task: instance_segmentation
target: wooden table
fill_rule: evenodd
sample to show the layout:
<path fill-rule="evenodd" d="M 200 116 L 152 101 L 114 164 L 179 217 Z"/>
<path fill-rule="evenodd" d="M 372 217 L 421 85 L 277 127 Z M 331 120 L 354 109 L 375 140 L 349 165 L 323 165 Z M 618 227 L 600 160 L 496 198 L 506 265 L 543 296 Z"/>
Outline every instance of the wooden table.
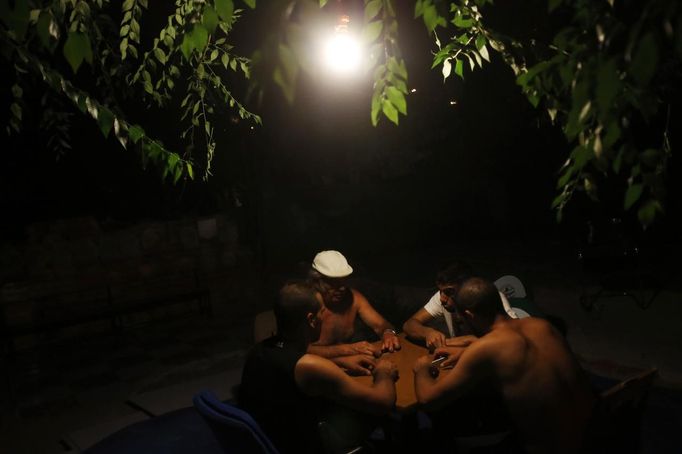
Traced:
<path fill-rule="evenodd" d="M 396 401 L 396 410 L 400 413 L 405 413 L 410 412 L 416 407 L 417 401 L 414 388 L 414 378 L 413 367 L 416 361 L 419 357 L 429 353 L 427 348 L 415 344 L 406 339 L 405 333 L 399 334 L 401 350 L 393 353 L 384 353 L 380 358 L 390 360 L 396 364 L 399 372 L 399 379 L 396 383 L 397 400 Z M 371 384 L 373 379 L 369 376 L 359 376 L 354 378 L 364 383 Z"/>

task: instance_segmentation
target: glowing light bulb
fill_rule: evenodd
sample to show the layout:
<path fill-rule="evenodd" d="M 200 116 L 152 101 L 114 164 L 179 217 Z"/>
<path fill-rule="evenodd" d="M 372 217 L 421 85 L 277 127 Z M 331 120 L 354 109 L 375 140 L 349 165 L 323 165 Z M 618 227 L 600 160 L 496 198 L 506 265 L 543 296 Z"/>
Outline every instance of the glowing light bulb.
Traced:
<path fill-rule="evenodd" d="M 361 51 L 359 43 L 351 36 L 347 33 L 341 32 L 335 34 L 330 40 L 325 47 L 324 56 L 325 63 L 329 69 L 337 73 L 349 73 L 358 68 L 361 58 Z"/>
<path fill-rule="evenodd" d="M 362 57 L 362 50 L 360 44 L 355 38 L 353 34 L 349 32 L 350 17 L 347 15 L 342 15 L 334 29 L 334 34 L 325 45 L 323 49 L 323 57 L 326 67 L 331 71 L 338 74 L 349 75 L 354 72 L 360 66 Z"/>

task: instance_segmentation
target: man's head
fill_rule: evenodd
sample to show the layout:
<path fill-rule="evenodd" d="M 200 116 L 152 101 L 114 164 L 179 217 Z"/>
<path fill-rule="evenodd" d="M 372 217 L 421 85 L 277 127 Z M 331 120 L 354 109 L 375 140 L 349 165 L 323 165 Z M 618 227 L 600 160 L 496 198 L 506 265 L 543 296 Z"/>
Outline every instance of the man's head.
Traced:
<path fill-rule="evenodd" d="M 346 278 L 354 271 L 348 263 L 346 259 L 340 252 L 332 250 L 319 252 L 314 258 L 309 276 L 313 281 L 316 288 L 321 294 L 326 304 L 336 305 L 348 300 L 352 295 Z"/>
<path fill-rule="evenodd" d="M 498 290 L 493 283 L 482 278 L 478 277 L 473 277 L 464 281 L 461 285 L 457 294 L 456 305 L 457 312 L 460 316 L 478 336 L 486 333 L 495 321 L 498 315 L 502 315 L 503 308 Z"/>
<path fill-rule="evenodd" d="M 283 337 L 295 340 L 306 341 L 314 341 L 319 337 L 320 327 L 320 317 L 324 309 L 318 292 L 311 286 L 303 282 L 291 282 L 284 285 L 280 290 L 274 309 L 279 334 Z"/>
<path fill-rule="evenodd" d="M 455 312 L 455 299 L 462 282 L 469 278 L 472 274 L 472 270 L 470 266 L 464 262 L 456 261 L 437 273 L 436 281 L 440 294 L 440 301 L 444 308 L 450 312 Z"/>

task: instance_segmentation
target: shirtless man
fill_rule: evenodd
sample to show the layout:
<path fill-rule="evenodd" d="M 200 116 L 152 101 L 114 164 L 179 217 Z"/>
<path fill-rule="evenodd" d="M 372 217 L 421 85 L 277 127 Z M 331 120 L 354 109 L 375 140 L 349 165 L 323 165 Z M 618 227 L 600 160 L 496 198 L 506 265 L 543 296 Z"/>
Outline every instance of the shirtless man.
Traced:
<path fill-rule="evenodd" d="M 461 333 L 456 324 L 460 321 L 452 314 L 455 310 L 455 297 L 462 282 L 473 275 L 471 267 L 463 261 L 456 261 L 438 272 L 436 279 L 438 291 L 430 298 L 428 302 L 407 320 L 403 326 L 403 330 L 412 340 L 423 341 L 429 349 L 455 343 L 459 345 L 467 338 L 472 338 L 471 333 Z M 448 330 L 447 334 L 426 325 L 430 321 L 442 316 L 446 323 Z M 512 318 L 518 318 L 504 294 L 500 293 L 501 303 L 506 313 Z M 457 339 L 448 339 L 457 336 Z"/>
<path fill-rule="evenodd" d="M 575 453 L 580 451 L 587 423 L 595 401 L 585 377 L 563 338 L 548 322 L 538 318 L 512 319 L 502 311 L 498 291 L 493 284 L 480 278 L 470 278 L 463 283 L 457 295 L 456 312 L 480 339 L 463 348 L 442 347 L 435 350 L 435 355 L 449 357 L 441 366 L 455 366 L 452 370 L 439 374 L 440 370 L 431 366 L 432 357 L 426 356 L 419 359 L 414 366 L 416 396 L 427 409 L 437 409 L 451 404 L 455 406 L 458 398 L 464 395 L 477 384 L 484 383 L 502 395 L 524 449 L 530 453 Z"/>
<path fill-rule="evenodd" d="M 322 319 L 326 310 L 314 289 L 304 283 L 289 283 L 281 289 L 275 310 L 278 326 L 278 334 L 256 345 L 250 352 L 245 362 L 239 394 L 239 404 L 252 415 L 274 442 L 281 453 L 317 453 L 323 449 L 317 436 L 318 422 L 326 417 L 348 411 L 359 417 L 370 415 L 385 415 L 394 408 L 396 394 L 394 382 L 399 378 L 395 364 L 387 360 L 372 360 L 373 385 L 368 386 L 351 378 L 341 369 L 351 367 L 357 356 L 345 356 L 338 362 L 306 353 L 307 345 L 318 338 Z M 353 431 L 341 426 L 341 433 L 349 437 L 348 442 L 352 445 L 358 441 L 352 438 L 362 437 L 373 429 L 370 425 L 358 425 Z M 328 421 L 331 425 L 338 418 Z"/>
<path fill-rule="evenodd" d="M 307 352 L 330 358 L 347 355 L 363 354 L 378 357 L 382 351 L 392 352 L 400 348 L 400 343 L 393 326 L 378 313 L 361 293 L 348 285 L 346 278 L 354 271 L 343 255 L 337 251 L 330 250 L 318 253 L 315 257 L 310 275 L 315 287 L 321 294 L 326 311 L 322 320 L 320 339 L 309 347 Z M 356 316 L 375 332 L 382 341 L 381 347 L 376 347 L 365 341 L 348 343 L 354 333 L 354 327 Z"/>

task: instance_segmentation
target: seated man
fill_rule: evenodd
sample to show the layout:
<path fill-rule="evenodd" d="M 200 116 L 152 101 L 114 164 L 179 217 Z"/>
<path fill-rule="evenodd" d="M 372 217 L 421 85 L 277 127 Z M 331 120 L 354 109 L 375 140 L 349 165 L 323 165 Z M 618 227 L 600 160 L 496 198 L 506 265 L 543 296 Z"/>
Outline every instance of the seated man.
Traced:
<path fill-rule="evenodd" d="M 416 395 L 420 403 L 433 410 L 444 407 L 469 393 L 476 385 L 485 384 L 492 393 L 501 393 L 523 449 L 530 453 L 575 453 L 580 451 L 586 426 L 595 402 L 587 380 L 563 338 L 548 322 L 538 318 L 512 319 L 502 310 L 498 291 L 493 284 L 480 278 L 470 278 L 462 283 L 455 304 L 457 312 L 479 338 L 465 348 L 442 347 L 435 350 L 435 356 L 449 356 L 448 361 L 454 368 L 438 377 L 441 369 L 432 366 L 430 356 L 421 357 L 414 366 Z M 466 412 L 461 407 L 456 412 Z"/>
<path fill-rule="evenodd" d="M 341 429 L 346 432 L 343 437 L 354 438 L 348 441 L 353 444 L 372 430 L 371 423 L 359 427 L 360 435 L 347 427 L 359 416 L 387 414 L 393 409 L 396 397 L 395 382 L 398 378 L 396 365 L 386 360 L 379 360 L 372 366 L 373 385 L 369 386 L 352 379 L 338 366 L 328 359 L 305 353 L 309 343 L 318 338 L 322 319 L 326 310 L 314 289 L 304 283 L 292 283 L 282 287 L 275 309 L 279 334 L 256 345 L 249 354 L 245 363 L 239 395 L 239 405 L 254 417 L 282 453 L 320 452 L 316 426 L 321 419 L 338 418 L 339 412 L 354 410 L 358 412 L 341 424 Z M 354 357 L 348 356 L 341 359 L 342 363 L 352 361 Z"/>
<path fill-rule="evenodd" d="M 454 311 L 455 297 L 461 283 L 472 275 L 472 271 L 469 265 L 463 262 L 455 262 L 437 273 L 436 282 L 438 290 L 429 300 L 424 307 L 420 309 L 403 324 L 403 331 L 412 339 L 424 342 L 429 349 L 446 345 L 446 335 L 437 329 L 426 326 L 428 322 L 438 317 L 444 317 L 450 337 L 472 334 L 464 331 L 463 327 L 456 327 L 457 320 L 453 320 L 452 313 Z M 507 314 L 512 318 L 517 318 L 505 295 L 500 293 L 501 304 Z"/>
<path fill-rule="evenodd" d="M 324 305 L 327 311 L 323 314 L 320 339 L 308 348 L 308 352 L 327 357 L 361 354 L 379 356 L 383 350 L 391 352 L 400 349 L 400 343 L 393 326 L 376 311 L 359 291 L 348 286 L 346 278 L 354 271 L 343 255 L 337 251 L 321 251 L 315 256 L 310 273 L 310 278 L 313 284 L 322 296 Z M 373 330 L 382 341 L 381 347 L 376 347 L 365 341 L 353 343 L 348 343 L 354 334 L 356 317 L 360 318 L 365 324 Z"/>

